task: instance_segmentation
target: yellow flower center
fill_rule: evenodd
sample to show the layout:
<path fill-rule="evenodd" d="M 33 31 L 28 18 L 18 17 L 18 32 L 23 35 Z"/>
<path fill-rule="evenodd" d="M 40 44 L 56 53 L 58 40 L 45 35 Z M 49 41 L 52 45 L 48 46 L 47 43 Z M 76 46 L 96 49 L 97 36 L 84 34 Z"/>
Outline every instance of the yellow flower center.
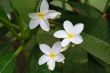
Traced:
<path fill-rule="evenodd" d="M 46 15 L 42 12 L 38 12 L 37 15 L 40 19 L 43 19 L 45 16 Z"/>
<path fill-rule="evenodd" d="M 51 52 L 49 56 L 52 60 L 53 59 L 56 57 L 56 54 L 53 52 Z"/>
<path fill-rule="evenodd" d="M 67 35 L 67 38 L 71 39 L 75 36 L 74 35 L 70 33 L 70 34 Z"/>

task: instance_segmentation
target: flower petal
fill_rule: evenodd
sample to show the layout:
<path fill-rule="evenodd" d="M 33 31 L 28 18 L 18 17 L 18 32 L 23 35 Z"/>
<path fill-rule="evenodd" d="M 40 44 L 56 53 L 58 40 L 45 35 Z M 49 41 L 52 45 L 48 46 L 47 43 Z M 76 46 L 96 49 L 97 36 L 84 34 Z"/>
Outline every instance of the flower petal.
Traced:
<path fill-rule="evenodd" d="M 48 32 L 50 29 L 49 23 L 48 20 L 44 19 L 43 19 L 41 20 L 40 21 L 40 26 L 43 30 Z"/>
<path fill-rule="evenodd" d="M 32 29 L 33 29 L 39 25 L 39 20 L 33 19 L 34 20 L 30 20 L 29 24 L 29 28 Z"/>
<path fill-rule="evenodd" d="M 52 47 L 52 51 L 56 53 L 57 55 L 61 50 L 62 49 L 61 42 L 59 41 L 55 43 L 54 44 Z"/>
<path fill-rule="evenodd" d="M 84 24 L 80 23 L 77 24 L 73 26 L 73 30 L 72 30 L 74 34 L 80 34 L 83 30 L 84 28 Z"/>
<path fill-rule="evenodd" d="M 56 62 L 60 62 L 64 61 L 65 58 L 63 54 L 62 53 L 58 53 L 60 54 L 57 54 L 56 59 L 55 58 Z"/>
<path fill-rule="evenodd" d="M 49 19 L 53 19 L 62 14 L 54 10 L 49 10 L 46 14 L 46 18 Z"/>
<path fill-rule="evenodd" d="M 71 39 L 71 42 L 75 44 L 79 44 L 83 42 L 83 38 L 79 35 L 75 35 L 73 39 Z"/>
<path fill-rule="evenodd" d="M 40 49 L 44 54 L 49 55 L 51 51 L 51 49 L 48 45 L 44 44 L 41 44 L 39 45 Z"/>
<path fill-rule="evenodd" d="M 69 46 L 70 40 L 68 39 L 64 39 L 61 43 L 62 48 L 63 47 L 66 47 L 68 44 Z"/>
<path fill-rule="evenodd" d="M 60 31 L 57 31 L 54 33 L 54 37 L 59 38 L 66 38 L 67 37 L 67 33 L 63 30 L 58 30 Z"/>
<path fill-rule="evenodd" d="M 38 63 L 40 65 L 41 65 L 47 62 L 50 58 L 46 55 L 42 55 L 39 60 Z"/>
<path fill-rule="evenodd" d="M 7 13 L 7 16 L 10 21 L 12 18 L 10 13 Z"/>
<path fill-rule="evenodd" d="M 53 59 L 47 62 L 47 63 L 49 70 L 52 70 L 53 71 L 55 67 L 55 60 Z"/>
<path fill-rule="evenodd" d="M 35 13 L 30 13 L 28 14 L 31 19 L 38 19 L 37 14 Z"/>
<path fill-rule="evenodd" d="M 49 5 L 47 1 L 48 0 L 42 0 L 41 7 L 40 8 L 40 12 L 47 12 L 49 9 Z"/>
<path fill-rule="evenodd" d="M 66 20 L 63 25 L 64 28 L 66 32 L 70 34 L 71 32 L 72 34 L 73 26 L 73 25 L 70 21 Z"/>

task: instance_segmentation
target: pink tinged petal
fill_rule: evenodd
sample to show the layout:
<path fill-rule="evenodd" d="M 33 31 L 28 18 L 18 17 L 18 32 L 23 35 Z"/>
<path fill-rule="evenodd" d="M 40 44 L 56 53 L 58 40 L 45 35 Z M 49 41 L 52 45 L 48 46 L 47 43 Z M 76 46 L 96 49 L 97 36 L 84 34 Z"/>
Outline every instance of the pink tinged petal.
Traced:
<path fill-rule="evenodd" d="M 61 46 L 64 47 L 68 46 L 70 42 L 70 40 L 69 39 L 65 39 L 61 42 Z"/>
<path fill-rule="evenodd" d="M 80 34 L 83 30 L 84 28 L 84 24 L 80 23 L 77 24 L 73 26 L 73 30 L 72 30 L 74 34 Z"/>
<path fill-rule="evenodd" d="M 29 17 L 32 19 L 38 19 L 38 17 L 36 13 L 29 13 Z"/>
<path fill-rule="evenodd" d="M 65 58 L 63 54 L 61 53 L 57 54 L 57 55 L 55 59 L 56 62 L 60 62 L 64 61 Z"/>
<path fill-rule="evenodd" d="M 53 19 L 62 14 L 54 10 L 49 10 L 46 14 L 46 18 L 49 19 Z"/>
<path fill-rule="evenodd" d="M 57 31 L 54 33 L 54 37 L 59 38 L 66 38 L 67 37 L 67 33 L 63 30 L 58 30 L 60 31 Z"/>
<path fill-rule="evenodd" d="M 47 63 L 49 70 L 52 70 L 53 71 L 55 67 L 55 61 L 56 60 L 52 59 L 47 62 Z"/>
<path fill-rule="evenodd" d="M 40 26 L 43 30 L 48 32 L 50 29 L 49 23 L 47 19 L 44 19 L 40 20 Z"/>
<path fill-rule="evenodd" d="M 33 29 L 39 25 L 39 20 L 33 19 L 34 20 L 30 20 L 29 24 L 29 28 L 32 29 Z"/>
<path fill-rule="evenodd" d="M 66 20 L 63 25 L 64 28 L 66 32 L 70 34 L 71 32 L 72 34 L 73 26 L 73 25 L 70 21 Z"/>
<path fill-rule="evenodd" d="M 46 55 L 42 55 L 39 60 L 38 63 L 40 65 L 41 65 L 47 62 L 47 60 L 48 62 L 50 58 Z"/>
<path fill-rule="evenodd" d="M 49 9 L 49 5 L 47 1 L 48 0 L 42 0 L 41 7 L 40 8 L 40 12 L 47 12 Z"/>
<path fill-rule="evenodd" d="M 60 41 L 56 42 L 52 47 L 52 51 L 56 53 L 55 54 L 61 53 L 60 52 L 62 48 L 61 43 Z"/>
<path fill-rule="evenodd" d="M 48 45 L 44 44 L 40 44 L 39 46 L 41 51 L 45 54 L 48 55 L 51 53 L 51 49 Z"/>
<path fill-rule="evenodd" d="M 71 42 L 75 44 L 81 44 L 83 42 L 83 38 L 79 35 L 75 35 L 73 39 L 71 39 Z"/>

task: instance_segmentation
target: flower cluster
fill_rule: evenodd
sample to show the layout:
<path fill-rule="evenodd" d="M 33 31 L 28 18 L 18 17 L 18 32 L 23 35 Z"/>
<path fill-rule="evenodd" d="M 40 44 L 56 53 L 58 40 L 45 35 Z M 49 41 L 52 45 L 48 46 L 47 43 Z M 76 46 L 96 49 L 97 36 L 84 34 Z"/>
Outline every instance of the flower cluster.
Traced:
<path fill-rule="evenodd" d="M 40 50 L 45 54 L 41 56 L 38 62 L 39 65 L 41 65 L 45 63 L 47 63 L 49 70 L 54 70 L 55 66 L 55 62 L 64 62 L 65 58 L 63 54 L 61 53 L 63 49 L 64 52 L 68 47 L 68 46 L 70 43 L 77 44 L 81 44 L 83 41 L 83 39 L 80 34 L 83 30 L 84 28 L 84 24 L 80 23 L 77 24 L 73 26 L 73 25 L 70 21 L 66 20 L 65 22 L 64 20 L 63 28 L 64 26 L 64 30 L 59 30 L 54 33 L 54 37 L 63 39 L 63 41 L 59 42 L 61 41 L 59 41 L 54 44 L 53 44 L 52 48 L 49 46 L 45 44 L 41 44 L 39 45 L 40 49 Z M 47 1 L 45 0 L 44 0 L 41 2 L 40 11 L 35 13 L 30 13 L 29 16 L 31 19 L 29 25 L 30 29 L 33 29 L 39 25 L 40 25 L 40 26 L 43 30 L 48 32 L 50 29 L 50 28 L 49 24 L 48 19 L 53 19 L 61 15 L 61 13 L 54 10 L 49 10 L 49 5 Z"/>

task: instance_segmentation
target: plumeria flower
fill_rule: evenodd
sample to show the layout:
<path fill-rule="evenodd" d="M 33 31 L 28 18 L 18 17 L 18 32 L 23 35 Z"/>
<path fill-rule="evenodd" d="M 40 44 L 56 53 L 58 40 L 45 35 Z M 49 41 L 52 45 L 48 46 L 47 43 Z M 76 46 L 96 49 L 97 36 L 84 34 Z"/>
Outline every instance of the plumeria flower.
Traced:
<path fill-rule="evenodd" d="M 64 38 L 64 39 L 61 43 L 62 48 L 63 47 L 67 47 L 65 46 L 69 45 L 69 43 L 79 44 L 83 42 L 83 39 L 80 34 L 83 30 L 84 28 L 84 24 L 80 23 L 77 24 L 73 26 L 73 25 L 70 21 L 66 20 L 63 25 L 63 26 L 65 30 L 61 30 L 57 31 L 54 33 L 54 37 L 59 38 Z"/>
<path fill-rule="evenodd" d="M 41 7 L 40 8 L 40 12 L 33 13 L 29 13 L 29 17 L 31 18 L 29 25 L 30 29 L 33 29 L 39 25 L 40 25 L 41 28 L 45 31 L 49 31 L 50 29 L 50 28 L 49 24 L 48 19 L 53 19 L 59 16 L 60 15 L 62 14 L 54 10 L 49 10 L 49 5 L 47 1 L 46 0 L 42 0 Z"/>
<path fill-rule="evenodd" d="M 61 42 L 59 42 L 59 41 L 55 43 L 52 47 L 51 49 L 48 45 L 44 44 L 40 44 L 40 50 L 45 54 L 41 56 L 38 62 L 39 65 L 41 65 L 47 62 L 47 63 L 49 70 L 52 70 L 53 71 L 55 67 L 55 62 L 64 62 L 65 57 L 64 56 L 61 52 L 60 54 L 60 50 L 62 49 Z"/>

